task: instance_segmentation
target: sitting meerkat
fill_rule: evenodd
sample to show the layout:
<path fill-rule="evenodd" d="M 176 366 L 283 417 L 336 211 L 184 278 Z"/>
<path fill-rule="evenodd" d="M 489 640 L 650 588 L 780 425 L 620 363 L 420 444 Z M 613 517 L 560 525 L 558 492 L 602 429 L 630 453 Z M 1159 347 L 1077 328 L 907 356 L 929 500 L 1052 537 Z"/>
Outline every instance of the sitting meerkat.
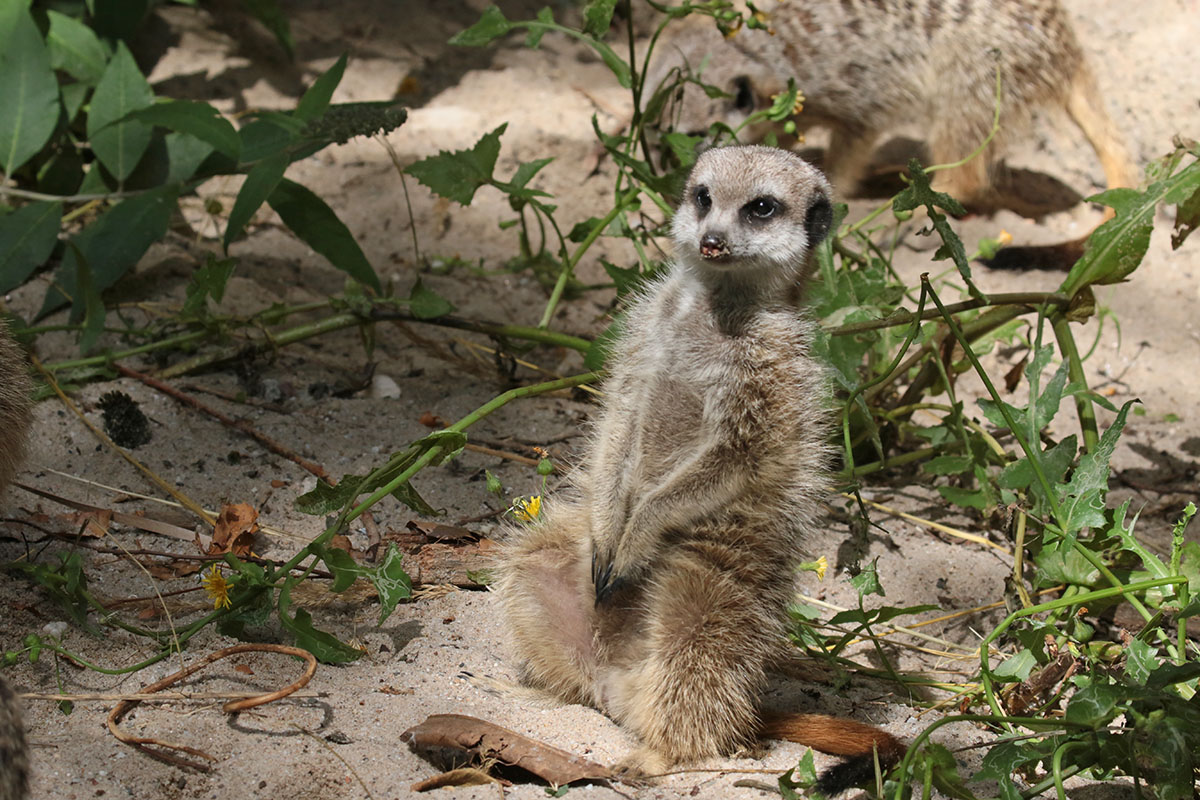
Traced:
<path fill-rule="evenodd" d="M 833 793 L 870 774 L 873 749 L 886 768 L 903 755 L 904 747 L 887 733 L 860 723 L 821 715 L 775 715 L 766 720 L 758 705 L 767 666 L 785 645 L 785 621 L 803 541 L 813 533 L 829 455 L 825 371 L 810 355 L 815 325 L 798 307 L 818 245 L 832 226 L 831 188 L 819 171 L 789 151 L 757 146 L 715 148 L 700 155 L 673 221 L 673 266 L 634 302 L 608 359 L 610 374 L 589 451 L 567 495 L 549 499 L 533 525 L 513 531 L 498 564 L 495 582 L 525 683 L 567 702 L 591 704 L 634 732 L 642 743 L 618 768 L 629 775 L 653 775 L 675 764 L 748 749 L 761 737 L 788 738 L 837 755 L 857 756 L 860 769 L 825 775 L 821 787 Z"/>
<path fill-rule="evenodd" d="M 0 496 L 11 480 L 25 453 L 27 433 L 31 423 L 31 384 L 27 373 L 24 354 L 10 336 L 2 320 L 0 320 Z M 5 681 L 0 676 L 0 800 L 15 800 L 26 797 L 28 780 L 28 755 L 19 702 Z"/>
<path fill-rule="evenodd" d="M 815 126 L 830 130 L 823 168 L 835 188 L 843 195 L 855 194 L 880 135 L 904 124 L 921 126 L 932 164 L 950 164 L 965 158 L 983 142 L 993 125 L 997 68 L 1002 82 L 999 131 L 985 152 L 963 165 L 934 173 L 933 187 L 980 211 L 995 208 L 994 172 L 1009 143 L 1028 135 L 1034 108 L 1063 108 L 1085 134 L 1101 161 L 1108 188 L 1135 186 L 1139 175 L 1109 114 L 1067 16 L 1057 0 L 810 0 L 780 4 L 768 14 L 769 30 L 745 29 L 724 40 L 709 17 L 693 16 L 667 28 L 650 73 L 652 87 L 684 60 L 695 70 L 708 58 L 701 79 L 729 93 L 726 98 L 710 98 L 693 83 L 683 89 L 679 130 L 701 130 L 718 120 L 735 125 L 756 109 L 765 108 L 793 77 L 804 96 L 804 110 L 795 120 L 800 129 Z"/>

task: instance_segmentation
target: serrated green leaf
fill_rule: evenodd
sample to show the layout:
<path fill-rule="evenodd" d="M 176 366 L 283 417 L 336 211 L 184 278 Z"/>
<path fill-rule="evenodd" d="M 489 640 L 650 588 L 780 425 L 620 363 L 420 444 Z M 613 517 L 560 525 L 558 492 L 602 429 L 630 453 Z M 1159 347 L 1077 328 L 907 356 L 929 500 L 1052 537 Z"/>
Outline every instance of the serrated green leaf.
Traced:
<path fill-rule="evenodd" d="M 481 138 L 472 149 L 450 152 L 441 150 L 438 155 L 427 158 L 410 165 L 405 171 L 437 194 L 465 206 L 470 205 L 476 190 L 491 181 L 500 148 L 500 138 L 507 128 L 506 122 Z"/>
<path fill-rule="evenodd" d="M 863 567 L 858 574 L 850 578 L 849 582 L 861 599 L 869 595 L 886 596 L 878 576 L 877 561 L 873 560 Z"/>
<path fill-rule="evenodd" d="M 5 294 L 23 283 L 37 267 L 45 263 L 50 256 L 56 244 L 62 216 L 62 204 L 58 202 L 34 202 L 0 218 L 0 295 Z"/>
<path fill-rule="evenodd" d="M 586 34 L 596 38 L 602 38 L 608 33 L 617 0 L 589 0 L 583 10 L 583 18 L 584 22 L 583 29 Z"/>
<path fill-rule="evenodd" d="M 996 781 L 1001 800 L 1019 800 L 1021 793 L 1016 783 L 1012 779 L 1013 772 L 1025 764 L 1042 757 L 1041 753 L 1032 748 L 1013 742 L 1002 742 L 988 750 L 983 759 L 980 771 L 975 774 L 974 780 L 991 780 Z"/>
<path fill-rule="evenodd" d="M 1131 400 L 1124 404 L 1113 422 L 1102 435 L 1095 449 L 1082 457 L 1068 484 L 1058 489 L 1060 493 L 1059 500 L 1062 517 L 1060 521 L 1066 534 L 1071 534 L 1087 527 L 1095 527 L 1104 524 L 1104 495 L 1108 487 L 1109 464 L 1120 434 L 1124 427 L 1128 410 L 1137 400 Z"/>
<path fill-rule="evenodd" d="M 312 490 L 296 498 L 292 507 L 300 513 L 318 516 L 323 516 L 339 511 L 360 494 L 360 488 L 366 476 L 346 475 L 340 479 L 336 486 L 332 486 L 320 480 Z"/>
<path fill-rule="evenodd" d="M 0 4 L 0 110 L 0 167 L 6 175 L 11 175 L 47 144 L 57 125 L 60 111 L 58 84 L 51 66 L 50 56 L 42 37 L 29 12 L 27 3 L 8 0 Z"/>
<path fill-rule="evenodd" d="M 524 162 L 519 165 L 512 178 L 506 185 L 510 191 L 525 189 L 528 183 L 540 170 L 553 161 L 553 156 L 528 162 Z M 544 192 L 537 192 L 538 196 L 550 196 Z"/>
<path fill-rule="evenodd" d="M 91 28 L 79 20 L 50 9 L 46 11 L 49 24 L 46 40 L 52 67 L 66 72 L 86 85 L 93 86 L 102 78 L 109 55 L 109 51 Z"/>
<path fill-rule="evenodd" d="M 315 629 L 312 625 L 311 614 L 303 609 L 298 609 L 294 618 L 283 612 L 279 613 L 279 618 L 284 627 L 294 636 L 297 645 L 313 654 L 320 662 L 333 664 L 352 662 L 361 657 L 363 652 L 345 644 L 329 633 Z"/>
<path fill-rule="evenodd" d="M 330 207 L 312 191 L 283 177 L 267 197 L 268 203 L 295 235 L 327 259 L 334 266 L 360 283 L 382 293 L 382 284 L 353 235 Z"/>
<path fill-rule="evenodd" d="M 922 464 L 922 470 L 933 475 L 955 475 L 963 473 L 970 468 L 972 461 L 970 456 L 950 455 L 944 455 L 933 458 Z"/>
<path fill-rule="evenodd" d="M 414 316 L 420 319 L 431 319 L 443 316 L 453 312 L 455 308 L 451 303 L 424 285 L 422 281 L 418 278 L 409 295 L 409 309 Z"/>
<path fill-rule="evenodd" d="M 140 121 L 149 125 L 156 125 L 176 132 L 189 134 L 205 142 L 234 161 L 238 160 L 241 149 L 241 138 L 231 123 L 223 117 L 217 109 L 207 103 L 187 100 L 168 100 L 131 112 L 126 118 Z"/>
<path fill-rule="evenodd" d="M 508 33 L 513 27 L 512 23 L 506 19 L 502 11 L 496 5 L 490 5 L 485 9 L 478 22 L 474 25 L 458 33 L 449 40 L 449 44 L 458 46 L 475 47 L 481 47 L 485 46 L 495 39 Z"/>
<path fill-rule="evenodd" d="M 123 182 L 131 174 L 149 145 L 152 134 L 152 127 L 142 122 L 127 118 L 132 112 L 150 106 L 154 101 L 153 91 L 137 66 L 130 51 L 123 41 L 119 41 L 115 51 L 93 93 L 87 120 L 87 132 L 92 149 L 105 168 L 119 181 Z"/>
<path fill-rule="evenodd" d="M 342 79 L 348 58 L 347 54 L 343 53 L 341 57 L 325 72 L 320 76 L 301 98 L 293 114 L 296 119 L 304 121 L 310 121 L 322 116 L 328 107 L 334 91 Z"/>
<path fill-rule="evenodd" d="M 632 291 L 636 291 L 645 281 L 637 265 L 627 268 L 623 268 L 612 264 L 605 259 L 601 258 L 601 265 L 615 285 L 618 298 L 623 298 Z"/>
<path fill-rule="evenodd" d="M 241 235 L 246 225 L 261 206 L 280 184 L 289 162 L 288 154 L 281 152 L 261 160 L 251 169 L 236 198 L 228 219 L 222 245 L 228 253 L 229 245 Z"/>
<path fill-rule="evenodd" d="M 70 240 L 80 251 L 89 265 L 91 280 L 96 292 L 101 292 L 111 286 L 133 267 L 154 242 L 161 240 L 165 236 L 177 195 L 171 187 L 161 187 L 126 199 L 109 209 Z M 68 249 L 55 276 L 55 286 L 48 290 L 39 317 L 62 306 L 71 298 L 77 300 L 71 316 L 77 321 L 83 317 L 84 305 L 76 290 L 76 261 L 73 250 Z"/>
<path fill-rule="evenodd" d="M 960 506 L 982 510 L 986 509 L 991 504 L 986 489 L 969 489 L 961 487 L 947 486 L 938 486 L 937 490 L 941 496 L 950 502 Z"/>
<path fill-rule="evenodd" d="M 1149 675 L 1159 664 L 1156 649 L 1138 638 L 1132 638 L 1125 647 L 1126 661 L 1124 675 L 1131 683 L 1143 687 Z"/>

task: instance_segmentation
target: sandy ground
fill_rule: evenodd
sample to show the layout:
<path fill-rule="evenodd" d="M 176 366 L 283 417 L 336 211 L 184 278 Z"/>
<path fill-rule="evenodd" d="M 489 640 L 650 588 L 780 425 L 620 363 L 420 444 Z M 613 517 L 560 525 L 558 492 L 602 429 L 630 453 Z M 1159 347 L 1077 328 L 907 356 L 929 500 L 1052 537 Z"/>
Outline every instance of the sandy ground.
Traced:
<path fill-rule="evenodd" d="M 306 697 L 226 718 L 216 704 L 142 706 L 123 723 L 128 730 L 202 748 L 217 759 L 208 773 L 168 766 L 116 742 L 103 726 L 113 701 L 80 701 L 68 717 L 44 700 L 27 700 L 36 798 L 405 797 L 411 784 L 436 771 L 401 743 L 399 733 L 433 713 L 470 713 L 606 764 L 623 757 L 634 741 L 599 713 L 579 706 L 545 710 L 486 694 L 457 677 L 461 671 L 512 679 L 493 599 L 483 591 L 427 591 L 380 626 L 375 602 L 313 608 L 319 625 L 363 646 L 367 655 L 348 667 L 320 667 Z M 471 143 L 506 120 L 499 174 L 508 175 L 518 162 L 554 155 L 535 185 L 555 195 L 567 224 L 608 208 L 607 171 L 589 178 L 595 150 L 590 117 L 614 127 L 627 101 L 605 68 L 582 47 L 549 35 L 538 52 L 511 43 L 486 51 L 454 50 L 443 42 L 476 19 L 483 3 L 304 0 L 285 4 L 299 45 L 296 65 L 285 64 L 266 35 L 229 11 L 213 26 L 205 12 L 166 6 L 169 47 L 152 75 L 160 93 L 211 100 L 230 112 L 252 107 L 285 107 L 345 49 L 353 56 L 335 100 L 390 99 L 407 75 L 417 79 L 410 120 L 390 138 L 405 162 Z M 334 334 L 253 365 L 251 385 L 229 368 L 179 381 L 182 385 L 229 392 L 265 387 L 277 405 L 262 407 L 204 398 L 339 475 L 363 471 L 428 430 L 418 421 L 425 411 L 454 421 L 504 388 L 489 358 L 438 328 L 379 326 L 374 373 L 394 380 L 397 392 L 327 393 L 360 375 L 368 359 L 355 332 Z M 1145 532 L 1157 537 L 1196 491 L 1200 441 L 1196 247 L 1170 252 L 1162 218 L 1145 263 L 1133 281 L 1099 293 L 1121 323 L 1104 327 L 1088 376 L 1117 403 L 1140 396 L 1146 414 L 1131 418 L 1115 462 L 1115 495 L 1133 498 Z M 1186 77 L 1200 30 L 1200 4 L 1193 0 L 1143 0 L 1132 21 L 1126 3 L 1066 0 L 1110 106 L 1141 163 L 1168 150 L 1172 134 L 1200 134 L 1197 82 Z M 135 454 L 172 484 L 211 509 L 231 501 L 252 503 L 273 531 L 257 543 L 264 556 L 286 557 L 323 528 L 323 520 L 294 513 L 291 500 L 316 482 L 295 464 L 134 381 L 87 384 L 73 397 L 97 421 L 96 399 L 116 387 L 136 398 L 152 421 L 153 439 Z M 1000 600 L 1010 560 L 995 549 L 945 538 L 923 527 L 881 514 L 876 520 L 887 533 L 852 541 L 840 522 L 813 548 L 841 566 L 877 555 L 889 605 L 935 604 L 947 612 Z M 382 275 L 405 291 L 415 278 L 407 213 L 397 175 L 382 148 L 358 140 L 294 165 L 289 173 L 336 207 Z M 39 404 L 32 459 L 19 480 L 61 496 L 193 526 L 190 514 L 127 494 L 163 495 L 97 440 L 55 400 Z M 318 300 L 341 289 L 341 277 L 263 212 L 248 238 L 233 248 L 240 262 L 222 310 L 248 313 L 273 303 Z M 515 235 L 495 225 L 511 216 L 503 197 L 484 189 L 469 210 L 447 205 L 411 181 L 416 228 L 425 254 L 498 266 L 515 250 Z M 860 677 L 834 689 L 834 675 L 819 666 L 808 681 L 779 679 L 768 704 L 855 716 L 911 738 L 929 723 L 894 685 Z M 554 395 L 503 408 L 471 431 L 521 453 L 537 444 L 568 464 L 591 406 L 575 398 Z M 481 479 L 485 467 L 500 477 L 510 495 L 539 492 L 540 480 L 529 466 L 470 452 L 416 481 L 425 498 L 455 523 L 497 510 Z M 232 642 L 211 631 L 196 638 L 182 657 L 123 678 L 85 670 L 47 658 L 6 669 L 6 677 L 23 692 L 128 693 Z M 570 793 L 590 797 L 763 797 L 762 790 L 733 786 L 738 779 L 775 780 L 735 770 L 787 770 L 803 748 L 775 743 L 762 759 L 723 760 L 649 788 L 575 787 Z M 470 275 L 423 275 L 467 317 L 535 324 L 545 297 L 528 275 Z M 1057 178 L 1085 196 L 1100 187 L 1099 166 L 1070 123 L 1049 114 L 1009 164 Z M 144 303 L 179 302 L 190 273 L 217 244 L 170 240 L 150 252 L 121 298 Z M 0 559 L 43 553 L 43 529 L 73 534 L 78 524 L 54 503 L 14 489 L 5 500 Z M 131 598 L 195 586 L 195 577 L 159 581 L 118 555 L 83 551 L 91 589 L 102 598 Z M 0 641 L 7 650 L 61 616 L 40 591 L 7 576 L 0 578 Z M 963 222 L 964 239 L 1009 229 L 1022 241 L 1048 241 L 1086 230 L 1099 218 L 1096 210 L 1080 206 L 1033 223 L 1008 212 Z M 285 685 L 299 668 L 284 658 L 251 656 L 220 663 L 192 685 L 194 691 L 237 691 Z M 153 653 L 145 641 L 111 629 L 102 639 L 68 628 L 63 644 L 104 667 L 130 665 Z M 972 662 L 918 655 L 897 642 L 886 649 L 899 667 L 961 681 L 972 673 Z M 567 302 L 554 327 L 585 336 L 600 331 L 605 296 Z M 928 491 L 882 487 L 867 495 L 966 527 L 973 524 L 930 503 Z M 968 646 L 999 619 L 991 611 L 928 627 L 927 632 Z M 113 542 L 130 549 L 184 551 L 179 542 L 114 526 Z M 1059 276 L 982 274 L 987 291 L 1052 287 Z M 842 607 L 855 602 L 842 574 L 802 591 Z M 581 370 L 577 356 L 542 348 L 527 357 L 559 375 Z M 413 514 L 389 500 L 375 510 L 380 530 L 401 532 Z M 67 336 L 47 335 L 37 343 L 42 360 L 66 359 L 75 351 Z M 584 281 L 602 280 L 597 257 L 625 258 L 620 246 L 605 243 L 580 266 Z M 39 306 L 44 287 L 37 281 L 8 298 L 14 310 L 28 315 Z M 175 624 L 195 617 L 204 600 L 195 592 L 169 602 Z M 207 184 L 200 193 L 229 207 L 238 185 L 232 180 Z M 912 276 L 928 268 L 927 253 L 902 248 L 899 267 Z M 959 748 L 982 736 L 960 726 L 935 738 Z M 513 798 L 545 797 L 540 785 L 520 784 L 505 790 Z M 202 234 L 215 232 L 196 200 L 189 220 Z M 497 797 L 495 786 L 452 790 L 455 797 Z M 532 17 L 537 4 L 509 4 L 510 17 Z M 146 599 L 144 624 L 167 624 Z M 970 765 L 982 751 L 966 749 L 958 757 Z M 493 523 L 465 523 L 486 536 Z M 356 529 L 350 539 L 361 548 L 367 535 Z M 1090 342 L 1095 322 L 1078 337 Z"/>

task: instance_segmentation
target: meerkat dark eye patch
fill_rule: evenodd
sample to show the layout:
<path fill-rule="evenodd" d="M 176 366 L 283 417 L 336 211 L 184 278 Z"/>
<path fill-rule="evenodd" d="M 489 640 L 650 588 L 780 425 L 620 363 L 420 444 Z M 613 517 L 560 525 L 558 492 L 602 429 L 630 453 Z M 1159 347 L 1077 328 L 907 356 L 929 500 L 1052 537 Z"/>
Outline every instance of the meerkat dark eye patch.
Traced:
<path fill-rule="evenodd" d="M 703 185 L 698 185 L 693 191 L 693 196 L 696 207 L 702 215 L 708 212 L 712 205 L 712 199 L 708 188 Z"/>
<path fill-rule="evenodd" d="M 738 76 L 733 80 L 734 96 L 734 103 L 736 110 L 748 114 L 754 111 L 756 103 L 754 93 L 748 76 Z"/>
<path fill-rule="evenodd" d="M 760 224 L 782 214 L 785 205 L 776 198 L 769 196 L 760 196 L 746 203 L 741 210 L 741 215 L 744 221 L 751 224 Z"/>
<path fill-rule="evenodd" d="M 809 247 L 813 247 L 820 243 L 828 234 L 831 228 L 833 220 L 833 214 L 831 204 L 827 198 L 819 196 L 814 201 L 806 213 L 805 226 Z"/>

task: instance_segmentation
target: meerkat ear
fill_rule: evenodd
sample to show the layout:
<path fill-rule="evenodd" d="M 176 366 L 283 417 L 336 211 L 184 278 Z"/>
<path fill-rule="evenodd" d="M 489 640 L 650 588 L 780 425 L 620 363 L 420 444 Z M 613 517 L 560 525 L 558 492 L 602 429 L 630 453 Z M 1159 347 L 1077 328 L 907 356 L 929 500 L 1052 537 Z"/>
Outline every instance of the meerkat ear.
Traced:
<path fill-rule="evenodd" d="M 809 249 L 817 246 L 828 234 L 832 225 L 833 217 L 832 208 L 828 199 L 823 196 L 817 196 L 806 213 L 805 228 L 808 239 Z"/>

